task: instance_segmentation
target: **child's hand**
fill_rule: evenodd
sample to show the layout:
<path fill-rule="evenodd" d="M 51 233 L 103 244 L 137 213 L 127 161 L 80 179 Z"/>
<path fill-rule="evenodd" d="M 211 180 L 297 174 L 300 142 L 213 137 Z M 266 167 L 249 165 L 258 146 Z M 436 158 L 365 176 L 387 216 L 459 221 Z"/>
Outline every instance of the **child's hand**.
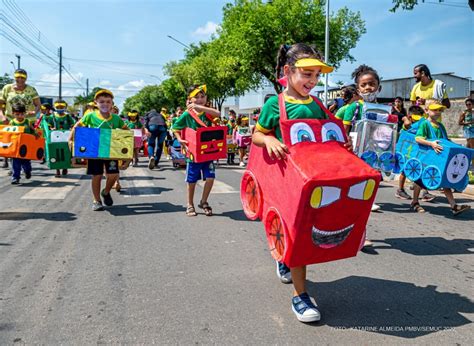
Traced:
<path fill-rule="evenodd" d="M 204 107 L 200 105 L 193 103 L 189 103 L 187 107 L 188 111 L 192 111 L 194 110 L 195 112 L 200 113 L 204 111 Z"/>
<path fill-rule="evenodd" d="M 431 146 L 435 151 L 436 153 L 440 153 L 443 149 L 444 148 L 440 145 L 438 140 L 436 140 L 431 142 Z"/>
<path fill-rule="evenodd" d="M 182 139 L 178 139 L 178 140 L 181 145 L 182 149 L 186 151 L 188 150 L 187 145 L 189 142 L 186 140 Z"/>
<path fill-rule="evenodd" d="M 287 146 L 279 141 L 278 139 L 272 136 L 265 136 L 264 139 L 264 143 L 266 147 L 268 153 L 271 158 L 275 157 L 275 158 L 279 160 L 284 159 L 286 158 L 286 154 L 290 152 Z"/>
<path fill-rule="evenodd" d="M 345 145 L 344 146 L 348 151 L 353 152 L 353 146 L 352 139 L 349 135 L 347 138 L 347 142 L 343 144 Z"/>

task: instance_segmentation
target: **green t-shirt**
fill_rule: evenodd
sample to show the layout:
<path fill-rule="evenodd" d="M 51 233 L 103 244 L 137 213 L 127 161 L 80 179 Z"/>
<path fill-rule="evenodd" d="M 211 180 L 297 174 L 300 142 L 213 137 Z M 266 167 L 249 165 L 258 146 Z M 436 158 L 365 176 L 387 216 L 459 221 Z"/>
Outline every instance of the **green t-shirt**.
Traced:
<path fill-rule="evenodd" d="M 52 116 L 48 117 L 48 122 L 51 128 L 55 128 L 57 130 L 68 130 L 72 128 L 75 122 L 70 114 L 64 114 L 54 113 Z"/>
<path fill-rule="evenodd" d="M 362 116 L 363 108 L 363 102 L 361 101 L 356 101 L 349 104 L 348 104 L 344 111 L 342 119 L 344 125 L 352 125 L 353 120 L 356 121 L 360 120 Z"/>
<path fill-rule="evenodd" d="M 12 119 L 9 124 L 9 125 L 21 127 L 24 127 L 24 133 L 33 134 L 35 133 L 34 129 L 32 127 L 31 122 L 27 119 L 25 119 L 21 122 L 17 121 L 16 119 Z"/>
<path fill-rule="evenodd" d="M 191 128 L 195 130 L 199 127 L 201 127 L 194 119 L 189 113 L 190 112 L 186 111 L 172 124 L 172 129 L 173 131 L 177 131 L 181 130 L 185 128 Z M 209 120 L 204 112 L 203 112 L 199 114 L 198 113 L 199 120 L 200 119 L 208 126 L 212 126 L 212 122 Z"/>
<path fill-rule="evenodd" d="M 92 128 L 118 129 L 127 129 L 128 127 L 120 117 L 116 114 L 111 114 L 109 118 L 105 119 L 100 113 L 96 112 L 91 112 L 85 115 L 81 118 L 80 123 L 84 126 Z"/>
<path fill-rule="evenodd" d="M 444 134 L 446 134 L 446 130 L 443 124 L 439 123 L 435 124 L 431 123 L 431 127 L 433 128 L 435 137 L 434 139 L 430 128 L 430 121 L 428 120 L 423 122 L 422 122 L 419 127 L 416 134 L 416 138 L 422 138 L 428 140 L 433 140 L 438 139 L 445 138 Z"/>
<path fill-rule="evenodd" d="M 291 97 L 285 96 L 285 105 L 288 119 L 326 119 L 328 118 L 326 114 L 310 96 L 305 100 L 297 100 Z M 278 100 L 278 96 L 271 96 L 264 105 L 261 112 L 256 125 L 257 130 L 264 133 L 275 132 L 275 137 L 281 141 L 282 139 L 279 121 L 280 117 Z"/>
<path fill-rule="evenodd" d="M 143 128 L 143 127 L 142 123 L 138 120 L 133 121 L 129 120 L 128 119 L 125 123 L 129 129 L 139 129 Z"/>
<path fill-rule="evenodd" d="M 33 101 L 40 98 L 35 88 L 27 84 L 24 90 L 20 91 L 14 89 L 14 84 L 6 84 L 3 88 L 0 94 L 0 100 L 6 103 L 5 115 L 12 117 L 12 104 L 17 103 L 21 103 L 26 106 L 26 111 L 34 111 L 35 107 Z"/>
<path fill-rule="evenodd" d="M 341 120 L 343 119 L 344 115 L 344 113 L 346 109 L 348 106 L 348 104 L 344 105 L 336 111 L 335 117 Z"/>

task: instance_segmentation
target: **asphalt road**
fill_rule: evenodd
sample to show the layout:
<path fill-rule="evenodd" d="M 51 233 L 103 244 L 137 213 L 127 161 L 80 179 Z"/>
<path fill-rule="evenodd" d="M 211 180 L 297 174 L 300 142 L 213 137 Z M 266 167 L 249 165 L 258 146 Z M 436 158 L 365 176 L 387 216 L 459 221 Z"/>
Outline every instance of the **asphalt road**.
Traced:
<path fill-rule="evenodd" d="M 386 183 L 381 186 L 377 199 L 383 210 L 370 216 L 367 236 L 376 243 L 372 253 L 360 253 L 356 258 L 310 266 L 308 272 L 308 292 L 316 299 L 324 317 L 319 323 L 306 325 L 297 321 L 291 310 L 291 285 L 280 284 L 267 246 L 262 223 L 247 221 L 242 211 L 238 192 L 242 169 L 222 166 L 217 171 L 219 181 L 210 200 L 216 216 L 209 218 L 200 213 L 196 218 L 185 217 L 184 170 L 175 171 L 167 161 L 161 170 L 149 172 L 143 162 L 139 168 L 126 169 L 121 179 L 124 188 L 120 194 L 112 192 L 116 205 L 103 212 L 91 212 L 90 180 L 76 169 L 66 178 L 57 179 L 46 168 L 35 163 L 33 179 L 19 186 L 11 186 L 5 169 L 0 172 L 0 344 L 95 344 L 99 343 L 218 344 L 473 344 L 474 292 L 473 228 L 474 210 L 453 219 L 443 196 L 435 203 L 426 205 L 427 214 L 414 214 L 408 210 L 408 202 L 395 199 L 393 186 Z M 456 195 L 460 201 L 474 206 L 474 201 L 465 195 Z"/>

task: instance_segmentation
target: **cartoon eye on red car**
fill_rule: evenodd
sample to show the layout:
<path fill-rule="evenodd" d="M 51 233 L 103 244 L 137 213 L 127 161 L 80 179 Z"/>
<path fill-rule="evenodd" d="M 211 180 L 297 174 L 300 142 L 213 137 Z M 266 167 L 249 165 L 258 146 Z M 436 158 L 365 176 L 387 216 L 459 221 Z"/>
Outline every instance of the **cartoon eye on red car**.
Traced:
<path fill-rule="evenodd" d="M 366 224 L 381 178 L 380 174 L 344 147 L 347 138 L 341 122 L 335 119 L 333 115 L 327 111 L 330 118 L 326 120 L 306 119 L 288 120 L 280 101 L 280 125 L 283 141 L 290 149 L 286 160 L 274 160 L 268 156 L 267 148 L 252 147 L 248 165 L 241 182 L 241 199 L 246 216 L 251 220 L 262 219 L 265 228 L 269 247 L 273 257 L 291 267 L 324 262 L 351 257 L 356 255 L 364 241 Z M 317 100 L 321 108 L 325 110 L 324 106 Z"/>

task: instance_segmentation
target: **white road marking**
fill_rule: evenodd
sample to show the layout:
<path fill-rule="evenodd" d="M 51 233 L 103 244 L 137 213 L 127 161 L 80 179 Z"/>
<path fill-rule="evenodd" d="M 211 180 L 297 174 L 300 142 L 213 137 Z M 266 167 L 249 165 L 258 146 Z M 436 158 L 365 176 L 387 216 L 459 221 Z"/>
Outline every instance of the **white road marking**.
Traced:
<path fill-rule="evenodd" d="M 126 170 L 120 172 L 120 177 L 130 177 L 130 179 L 121 179 L 120 182 L 121 187 L 125 190 L 123 195 L 125 198 L 136 197 L 149 197 L 158 195 L 157 188 L 154 183 L 153 177 L 147 169 L 134 167 L 131 167 Z M 133 179 L 135 178 L 146 177 L 150 177 L 150 179 Z"/>
<path fill-rule="evenodd" d="M 72 178 L 64 177 L 58 178 L 52 177 L 46 180 L 38 187 L 34 188 L 22 196 L 21 199 L 32 200 L 61 200 L 65 199 L 68 194 L 78 185 L 73 183 L 78 183 L 80 179 L 80 174 L 78 178 Z M 59 186 L 48 186 L 52 183 L 72 183 L 71 185 Z"/>

